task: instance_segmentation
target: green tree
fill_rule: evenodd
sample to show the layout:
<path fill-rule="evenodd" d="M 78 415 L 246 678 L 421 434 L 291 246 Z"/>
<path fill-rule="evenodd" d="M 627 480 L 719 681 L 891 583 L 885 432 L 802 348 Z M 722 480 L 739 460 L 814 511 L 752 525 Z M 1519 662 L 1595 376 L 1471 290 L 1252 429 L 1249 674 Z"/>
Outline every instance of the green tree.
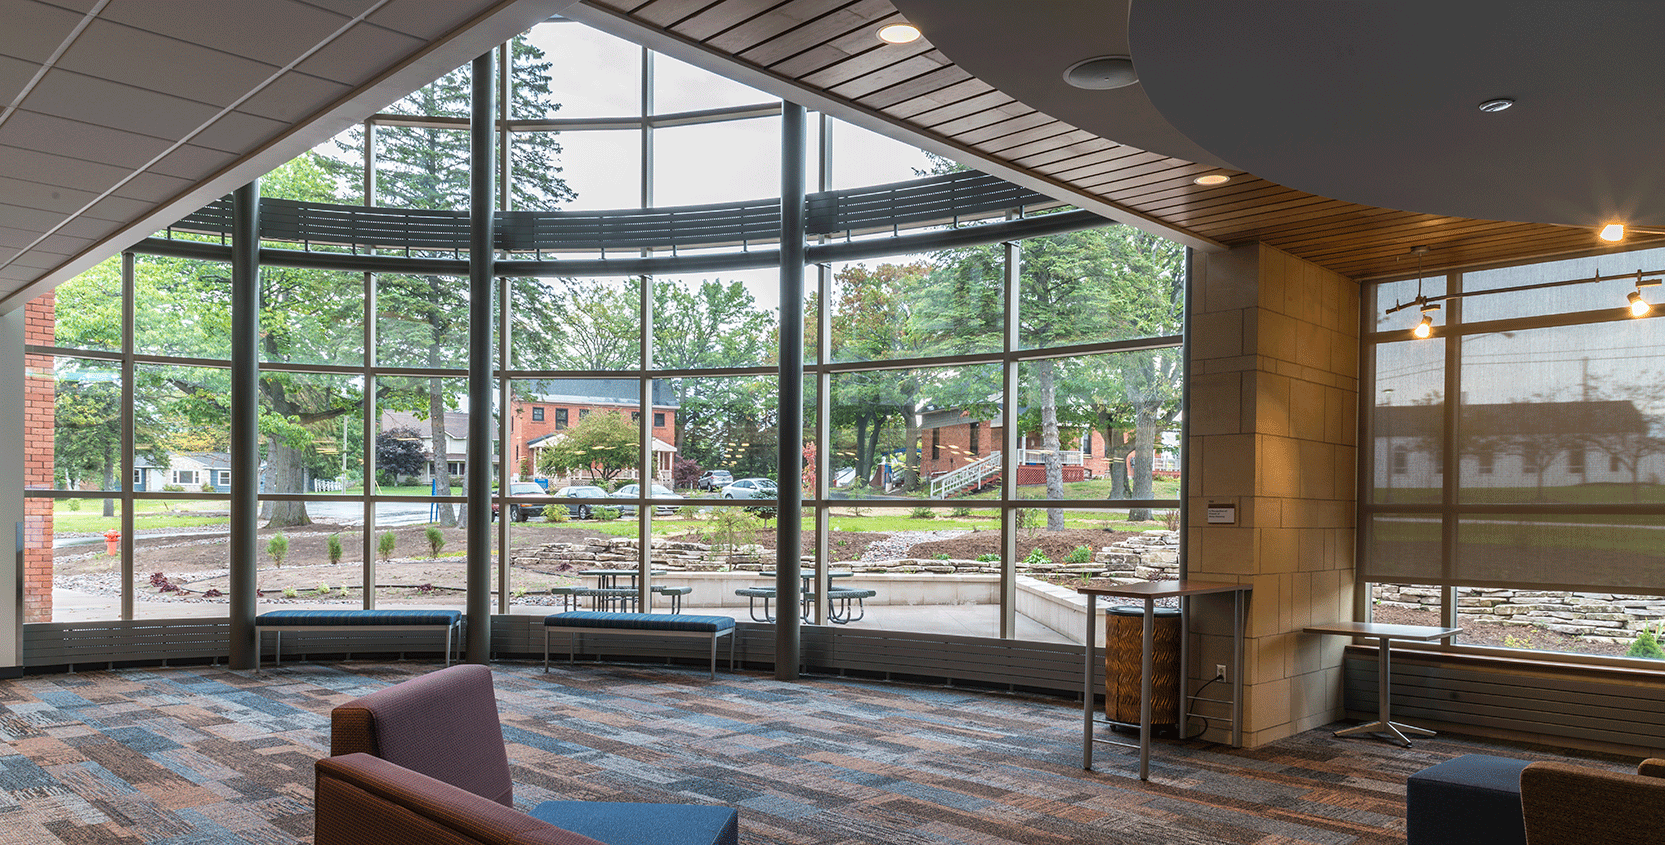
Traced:
<path fill-rule="evenodd" d="M 1183 318 L 1183 250 L 1177 245 L 1126 226 L 1115 225 L 1024 241 L 1020 252 L 1018 309 L 1020 343 L 1029 348 L 1047 348 L 1078 343 L 1179 334 Z M 1062 498 L 1063 423 L 1081 420 L 1081 412 L 1089 409 L 1103 422 L 1133 423 L 1134 498 L 1149 498 L 1159 429 L 1178 413 L 1179 355 L 1165 352 L 1115 356 L 1115 372 L 1078 373 L 1098 396 L 1072 419 L 1059 410 L 1075 401 L 1059 397 L 1060 377 L 1072 363 L 1062 359 L 1040 359 L 1027 366 L 1033 385 L 1028 385 L 1045 463 L 1048 498 Z M 950 251 L 937 262 L 931 312 L 949 325 L 967 327 L 956 332 L 962 338 L 984 335 L 991 329 L 991 286 L 999 283 L 1004 260 L 997 245 Z M 1048 509 L 1048 529 L 1063 528 L 1063 511 Z M 1106 427 L 1107 439 L 1119 443 L 1114 431 Z M 1148 520 L 1148 510 L 1133 515 Z"/>
<path fill-rule="evenodd" d="M 638 466 L 639 431 L 624 414 L 602 410 L 582 416 L 574 425 L 565 430 L 553 445 L 540 451 L 538 470 L 544 475 L 560 475 L 587 470 L 594 479 L 609 482 L 624 470 Z"/>
<path fill-rule="evenodd" d="M 390 324 L 383 335 L 385 357 L 410 365 L 434 368 L 460 365 L 457 355 L 465 348 L 469 328 L 468 285 L 462 280 L 435 275 L 407 276 L 382 275 L 378 287 L 379 305 Z M 429 127 L 385 127 L 377 137 L 377 194 L 370 203 L 422 209 L 466 209 L 469 196 L 469 133 L 463 130 Z M 522 133 L 510 149 L 513 183 L 509 192 L 512 208 L 554 210 L 575 196 L 558 175 L 559 144 L 554 133 Z M 549 64 L 537 48 L 519 36 L 511 42 L 512 92 L 507 108 L 512 118 L 539 118 L 552 116 L 559 106 L 551 101 Z M 392 114 L 470 116 L 471 68 L 467 64 L 387 107 Z M 442 491 L 450 488 L 449 467 L 445 455 L 447 413 L 455 403 L 439 377 L 428 379 L 426 410 L 434 452 L 434 479 Z M 330 165 L 338 175 L 352 172 L 355 151 L 363 149 L 361 129 L 342 140 L 344 159 Z M 545 290 L 526 279 L 516 286 L 517 305 L 540 302 Z M 448 502 L 438 505 L 441 525 L 456 525 L 461 517 Z M 546 311 L 558 310 L 558 303 L 539 305 Z M 534 333 L 516 342 L 536 342 Z"/>
<path fill-rule="evenodd" d="M 396 484 L 397 477 L 419 475 L 423 470 L 430 455 L 422 447 L 421 434 L 413 428 L 399 427 L 378 434 L 376 438 L 376 466 L 386 483 Z"/>

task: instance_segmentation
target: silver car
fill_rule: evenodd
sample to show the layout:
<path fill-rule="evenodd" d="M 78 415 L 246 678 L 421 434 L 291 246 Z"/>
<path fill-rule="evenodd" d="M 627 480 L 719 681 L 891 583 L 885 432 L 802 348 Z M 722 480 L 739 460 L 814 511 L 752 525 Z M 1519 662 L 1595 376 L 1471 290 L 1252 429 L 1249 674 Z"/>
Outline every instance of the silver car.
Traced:
<path fill-rule="evenodd" d="M 667 499 L 682 499 L 683 497 L 660 484 L 654 482 L 651 486 L 650 498 L 658 500 Z M 625 498 L 632 499 L 638 497 L 640 488 L 639 484 L 633 483 L 622 486 L 611 494 L 611 498 Z M 655 503 L 655 513 L 659 515 L 670 515 L 675 513 L 679 506 L 670 504 Z M 636 512 L 636 504 L 619 504 L 622 517 L 634 516 Z"/>
<path fill-rule="evenodd" d="M 723 498 L 730 499 L 773 499 L 778 497 L 778 489 L 775 482 L 766 478 L 743 478 L 723 487 L 722 492 Z"/>

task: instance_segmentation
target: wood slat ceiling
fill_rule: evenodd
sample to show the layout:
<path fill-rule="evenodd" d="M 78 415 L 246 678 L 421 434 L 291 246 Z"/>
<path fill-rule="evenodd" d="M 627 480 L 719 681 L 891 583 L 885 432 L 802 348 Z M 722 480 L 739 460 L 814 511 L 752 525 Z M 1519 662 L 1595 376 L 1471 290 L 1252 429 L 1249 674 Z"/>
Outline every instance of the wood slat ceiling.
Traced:
<path fill-rule="evenodd" d="M 1425 271 L 1503 264 L 1542 256 L 1612 251 L 1585 229 L 1435 216 L 1362 206 L 1300 192 L 1242 173 L 1224 186 L 1202 187 L 1190 181 L 1213 168 L 1117 144 L 1035 111 L 968 74 L 923 39 L 908 46 L 884 45 L 873 36 L 879 26 L 902 18 L 889 0 L 584 0 L 586 10 L 614 18 L 625 27 L 649 31 L 683 47 L 738 64 L 776 82 L 769 90 L 786 97 L 799 90 L 833 101 L 848 112 L 879 118 L 920 137 L 924 146 L 956 150 L 961 161 L 1000 164 L 1049 187 L 1054 196 L 1092 208 L 1109 205 L 1177 231 L 1182 239 L 1228 245 L 1260 241 L 1355 279 L 1406 276 L 1412 247 L 1426 246 Z M 1388 173 L 1382 179 L 1408 178 L 1406 174 Z"/>

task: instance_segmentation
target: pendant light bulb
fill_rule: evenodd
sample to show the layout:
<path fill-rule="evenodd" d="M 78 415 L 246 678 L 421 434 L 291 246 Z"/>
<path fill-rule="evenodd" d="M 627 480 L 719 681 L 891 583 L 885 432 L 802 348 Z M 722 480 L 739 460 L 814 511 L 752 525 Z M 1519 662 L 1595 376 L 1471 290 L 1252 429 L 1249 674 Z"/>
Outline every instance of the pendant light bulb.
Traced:
<path fill-rule="evenodd" d="M 1419 339 L 1426 339 L 1431 336 L 1433 325 L 1432 317 L 1428 314 L 1424 314 L 1418 324 L 1413 328 L 1412 332 L 1413 336 Z"/>
<path fill-rule="evenodd" d="M 1629 303 L 1628 307 L 1631 315 L 1634 317 L 1642 317 L 1647 315 L 1651 310 L 1650 304 L 1644 300 L 1639 290 L 1629 292 L 1627 298 Z"/>

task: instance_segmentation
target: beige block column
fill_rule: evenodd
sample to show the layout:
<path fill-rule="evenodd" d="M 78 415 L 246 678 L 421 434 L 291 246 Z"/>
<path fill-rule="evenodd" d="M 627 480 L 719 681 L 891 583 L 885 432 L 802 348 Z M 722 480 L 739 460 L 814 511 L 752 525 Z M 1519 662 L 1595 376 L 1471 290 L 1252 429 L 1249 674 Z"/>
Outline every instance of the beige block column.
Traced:
<path fill-rule="evenodd" d="M 1191 313 L 1189 451 L 1186 493 L 1190 510 L 1187 575 L 1191 579 L 1253 583 L 1246 629 L 1244 743 L 1252 747 L 1341 718 L 1341 638 L 1301 634 L 1303 626 L 1351 617 L 1354 580 L 1358 366 L 1359 287 L 1351 280 L 1268 246 L 1256 244 L 1196 257 Z M 1215 664 L 1230 663 L 1230 604 L 1212 597 L 1193 604 L 1193 689 L 1213 676 Z M 1208 505 L 1236 505 L 1235 525 L 1206 524 Z M 1230 686 L 1215 683 L 1203 696 L 1229 698 Z M 1202 704 L 1196 711 L 1209 716 L 1226 715 L 1222 706 Z M 1215 719 L 1207 738 L 1226 739 L 1225 728 Z"/>

